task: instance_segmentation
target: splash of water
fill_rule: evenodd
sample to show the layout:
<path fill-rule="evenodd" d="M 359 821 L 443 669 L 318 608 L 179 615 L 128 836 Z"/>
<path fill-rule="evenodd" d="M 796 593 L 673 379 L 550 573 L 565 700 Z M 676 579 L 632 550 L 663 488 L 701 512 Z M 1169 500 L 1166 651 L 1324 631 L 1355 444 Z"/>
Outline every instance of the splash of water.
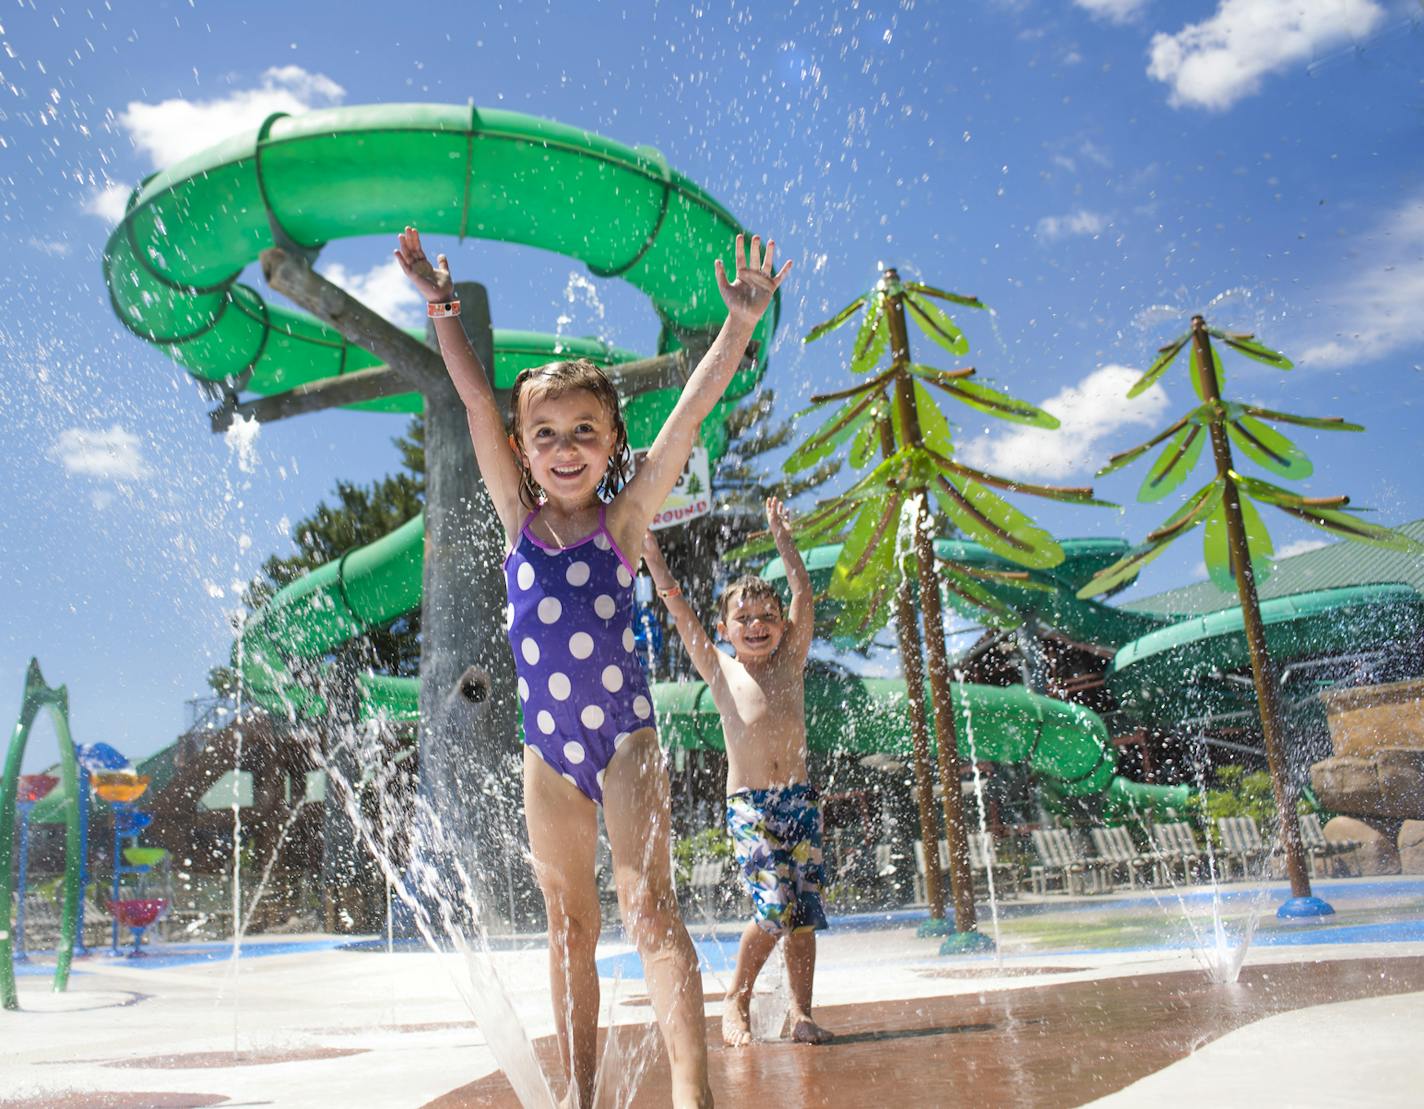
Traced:
<path fill-rule="evenodd" d="M 1002 960 L 1000 923 L 991 844 L 984 801 L 983 781 L 979 770 L 974 732 L 972 706 L 965 687 L 964 672 L 956 668 L 954 678 L 959 688 L 960 702 L 964 706 L 966 740 L 969 750 L 973 787 L 977 806 L 979 835 L 984 846 L 986 881 L 991 913 L 991 924 L 994 941 L 995 966 L 1002 968 Z"/>
<path fill-rule="evenodd" d="M 235 459 L 241 472 L 246 473 L 255 473 L 258 461 L 257 444 L 262 427 L 256 417 L 246 417 L 236 414 L 231 425 L 224 434 L 225 443 Z"/>

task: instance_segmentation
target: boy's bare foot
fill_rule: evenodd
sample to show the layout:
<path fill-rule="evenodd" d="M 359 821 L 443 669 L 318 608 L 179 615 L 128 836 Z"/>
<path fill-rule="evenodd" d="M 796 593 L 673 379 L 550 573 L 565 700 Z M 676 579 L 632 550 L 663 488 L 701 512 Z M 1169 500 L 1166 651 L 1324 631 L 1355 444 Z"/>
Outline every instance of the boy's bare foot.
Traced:
<path fill-rule="evenodd" d="M 792 1018 L 791 1038 L 793 1042 L 815 1045 L 827 1043 L 834 1038 L 834 1034 L 818 1025 L 808 1015 L 797 1018 Z"/>
<path fill-rule="evenodd" d="M 724 1044 L 729 1047 L 743 1047 L 753 1042 L 750 1027 L 750 996 L 736 997 L 729 994 L 724 999 L 722 1023 L 722 1032 Z"/>

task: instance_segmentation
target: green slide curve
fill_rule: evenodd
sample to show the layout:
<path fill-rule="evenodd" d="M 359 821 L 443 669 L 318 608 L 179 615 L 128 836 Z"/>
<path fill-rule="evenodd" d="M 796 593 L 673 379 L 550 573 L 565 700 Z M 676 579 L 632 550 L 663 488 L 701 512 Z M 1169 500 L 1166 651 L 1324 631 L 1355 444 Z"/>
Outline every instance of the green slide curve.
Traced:
<path fill-rule="evenodd" d="M 1116 755 L 1104 722 L 1090 709 L 1035 694 L 1020 686 L 1000 687 L 955 683 L 952 690 L 960 757 L 1029 766 L 1051 799 L 1084 801 L 1109 820 L 1186 811 L 1189 790 L 1184 786 L 1158 786 L 1134 782 L 1116 774 Z M 811 666 L 806 675 L 807 738 L 810 751 L 909 756 L 911 751 L 905 684 L 901 679 L 859 677 Z M 654 685 L 659 730 L 671 745 L 691 749 L 723 749 L 720 721 L 704 682 L 683 682 Z"/>
<path fill-rule="evenodd" d="M 1221 675 L 1245 670 L 1250 664 L 1239 606 L 1179 621 L 1130 642 L 1117 651 L 1105 677 L 1108 688 L 1128 717 L 1167 726 L 1209 714 L 1256 710 L 1254 687 L 1217 679 Z M 1413 652 L 1424 633 L 1424 596 L 1407 584 L 1378 584 L 1325 589 L 1273 598 L 1260 604 L 1268 649 L 1278 670 L 1297 661 L 1397 645 L 1405 655 Z"/>
<path fill-rule="evenodd" d="M 649 147 L 631 148 L 584 130 L 512 112 L 425 103 L 334 108 L 295 116 L 275 113 L 258 128 L 233 137 L 146 179 L 131 195 L 127 211 L 106 245 L 103 270 L 114 310 L 124 324 L 199 379 L 267 395 L 377 365 L 376 358 L 304 313 L 273 304 L 237 278 L 273 242 L 315 249 L 334 238 L 392 234 L 409 223 L 434 233 L 522 243 L 579 259 L 597 276 L 619 276 L 646 294 L 663 325 L 659 350 L 676 349 L 680 334 L 717 329 L 725 313 L 711 264 L 718 257 L 731 264 L 734 235 L 744 229 L 725 209 Z M 677 390 L 664 389 L 631 399 L 626 409 L 630 432 L 649 442 L 675 403 Z M 735 375 L 726 393 L 730 403 L 752 391 L 761 376 L 780 308 L 780 295 L 755 332 L 761 347 L 755 365 Z M 420 399 L 412 393 L 351 406 L 386 411 L 419 412 Z"/>

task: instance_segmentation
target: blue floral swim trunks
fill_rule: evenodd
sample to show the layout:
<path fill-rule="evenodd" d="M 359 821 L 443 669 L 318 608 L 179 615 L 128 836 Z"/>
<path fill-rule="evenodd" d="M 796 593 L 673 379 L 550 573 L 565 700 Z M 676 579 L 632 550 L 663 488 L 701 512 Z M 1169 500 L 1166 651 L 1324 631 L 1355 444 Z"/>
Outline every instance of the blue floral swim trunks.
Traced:
<path fill-rule="evenodd" d="M 815 789 L 806 783 L 772 789 L 742 790 L 728 796 L 726 814 L 729 834 L 754 906 L 755 919 L 759 926 L 773 935 L 827 927 L 820 892 L 824 877 L 822 849 L 822 818 Z"/>

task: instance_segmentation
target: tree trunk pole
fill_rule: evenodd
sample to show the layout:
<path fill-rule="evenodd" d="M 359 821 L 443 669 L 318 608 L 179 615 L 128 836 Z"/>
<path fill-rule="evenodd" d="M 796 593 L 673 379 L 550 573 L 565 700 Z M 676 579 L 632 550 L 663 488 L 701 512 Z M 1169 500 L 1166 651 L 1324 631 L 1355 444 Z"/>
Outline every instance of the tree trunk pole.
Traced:
<path fill-rule="evenodd" d="M 921 834 L 925 855 L 925 886 L 931 921 L 945 920 L 945 899 L 938 858 L 938 823 L 933 803 L 933 779 L 929 760 L 928 731 L 924 700 L 925 684 L 922 662 L 922 641 L 907 579 L 903 575 L 896 593 L 896 629 L 907 694 L 907 710 L 910 724 L 915 795 Z M 886 425 L 882 430 L 882 454 L 888 458 L 895 452 L 890 428 Z"/>
<path fill-rule="evenodd" d="M 1293 898 L 1311 897 L 1311 888 L 1298 823 L 1288 779 L 1278 685 L 1274 665 L 1268 653 L 1246 533 L 1241 511 L 1239 492 L 1233 477 L 1233 461 L 1225 426 L 1219 416 L 1211 422 L 1210 433 L 1217 472 L 1224 485 L 1223 504 L 1230 551 L 1256 690 L 1266 753 Z M 1192 338 L 1203 396 L 1208 403 L 1221 401 L 1205 319 L 1196 315 L 1192 320 Z"/>
<path fill-rule="evenodd" d="M 426 449 L 425 523 L 420 677 L 419 794 L 426 810 L 440 822 L 442 836 L 416 836 L 437 860 L 446 898 L 460 904 L 456 865 L 474 881 L 479 908 L 486 918 L 508 900 L 497 895 L 509 882 L 508 867 L 518 866 L 523 875 L 521 780 L 515 759 L 519 751 L 513 659 L 501 630 L 506 597 L 501 565 L 505 537 L 478 471 L 463 404 L 447 378 L 425 393 Z M 460 282 L 456 287 L 464 309 L 460 321 L 487 373 L 493 376 L 493 345 L 487 292 L 480 284 Z"/>
<path fill-rule="evenodd" d="M 973 881 L 958 770 L 959 756 L 943 622 L 943 613 L 925 490 L 921 490 L 914 525 L 914 540 L 930 687 L 934 710 L 938 762 L 956 933 L 977 932 Z M 910 381 L 902 372 L 895 379 L 895 401 L 900 415 L 903 440 L 908 446 L 923 444 Z M 893 363 L 901 366 L 909 361 L 909 348 L 902 297 L 895 295 L 888 298 L 887 314 Z M 884 275 L 891 281 L 899 280 L 897 272 L 889 268 Z"/>

